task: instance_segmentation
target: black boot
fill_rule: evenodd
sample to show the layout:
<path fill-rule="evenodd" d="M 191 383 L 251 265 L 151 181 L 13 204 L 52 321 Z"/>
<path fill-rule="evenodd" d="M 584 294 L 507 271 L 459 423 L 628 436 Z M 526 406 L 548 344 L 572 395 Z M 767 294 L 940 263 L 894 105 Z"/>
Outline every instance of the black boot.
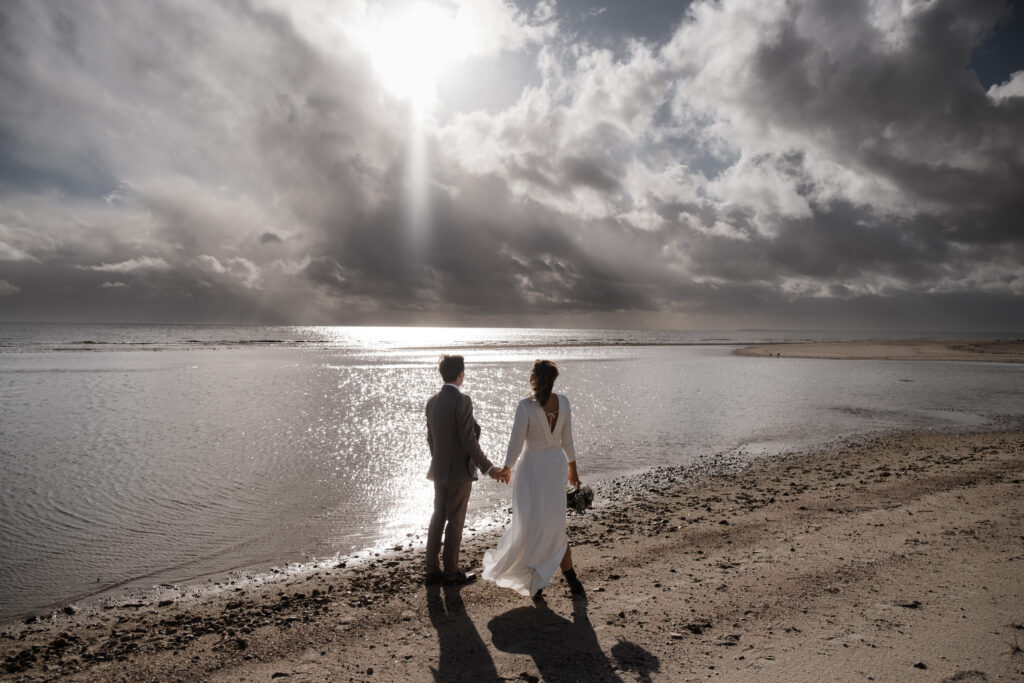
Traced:
<path fill-rule="evenodd" d="M 583 585 L 579 580 L 574 569 L 572 569 L 565 571 L 563 569 L 563 575 L 570 589 L 572 595 L 575 596 L 581 597 L 585 595 L 585 591 Z"/>

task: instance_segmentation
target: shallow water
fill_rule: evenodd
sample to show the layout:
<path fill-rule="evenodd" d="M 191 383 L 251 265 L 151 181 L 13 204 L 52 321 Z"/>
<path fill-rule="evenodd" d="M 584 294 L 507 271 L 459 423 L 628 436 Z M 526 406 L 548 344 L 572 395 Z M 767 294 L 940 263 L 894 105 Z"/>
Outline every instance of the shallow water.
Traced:
<path fill-rule="evenodd" d="M 807 360 L 732 356 L 727 334 L 463 330 L 401 331 L 324 328 L 58 328 L 62 336 L 25 325 L 15 334 L 1 326 L 0 357 L 0 619 L 22 615 L 116 586 L 140 587 L 187 581 L 232 570 L 344 554 L 391 539 L 423 534 L 430 508 L 423 405 L 440 384 L 435 365 L 440 347 L 461 350 L 468 358 L 465 390 L 472 395 L 486 453 L 501 463 L 516 401 L 527 393 L 526 380 L 533 358 L 552 357 L 563 368 L 556 389 L 572 400 L 580 472 L 585 481 L 658 466 L 693 462 L 698 456 L 731 450 L 762 456 L 875 429 L 984 427 L 1021 412 L 1024 401 L 1024 366 L 1010 364 Z M 479 519 L 507 504 L 510 490 L 486 479 L 476 486 L 469 518 Z M 731 341 L 744 342 L 763 333 L 733 334 Z M 86 340 L 105 351 L 79 352 Z"/>

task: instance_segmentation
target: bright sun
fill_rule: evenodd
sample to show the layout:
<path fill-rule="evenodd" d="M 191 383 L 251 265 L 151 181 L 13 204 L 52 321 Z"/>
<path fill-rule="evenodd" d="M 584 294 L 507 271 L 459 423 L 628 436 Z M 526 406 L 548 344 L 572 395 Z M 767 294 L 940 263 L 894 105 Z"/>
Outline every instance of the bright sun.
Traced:
<path fill-rule="evenodd" d="M 383 86 L 395 96 L 409 100 L 415 108 L 422 110 L 430 108 L 436 101 L 438 80 L 445 70 L 454 63 L 471 55 L 476 47 L 476 36 L 469 22 L 462 17 L 425 2 L 419 2 L 401 14 L 384 18 L 368 37 L 368 47 L 374 67 Z"/>

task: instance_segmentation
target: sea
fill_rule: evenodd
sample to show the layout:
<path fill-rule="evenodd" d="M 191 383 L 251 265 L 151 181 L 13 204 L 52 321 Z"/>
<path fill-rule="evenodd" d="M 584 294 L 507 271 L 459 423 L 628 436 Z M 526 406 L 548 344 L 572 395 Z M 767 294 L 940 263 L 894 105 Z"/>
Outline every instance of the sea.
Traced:
<path fill-rule="evenodd" d="M 742 357 L 732 351 L 752 343 L 865 339 L 952 339 L 960 334 L 741 330 L 716 332 L 474 328 L 24 324 L 2 323 L 0 327 L 0 621 L 45 614 L 75 601 L 162 586 L 193 586 L 241 571 L 250 576 L 358 556 L 379 548 L 422 545 L 431 508 L 424 405 L 441 384 L 436 365 L 441 353 L 462 353 L 468 366 L 463 390 L 472 396 L 483 448 L 497 464 L 503 461 L 516 402 L 528 394 L 528 372 L 535 358 L 554 359 L 562 370 L 555 389 L 570 399 L 580 475 L 584 482 L 598 482 L 663 466 L 685 465 L 719 455 L 744 458 L 768 457 L 870 432 L 909 429 L 993 429 L 1019 422 L 1024 406 L 1024 365 L 986 362 L 824 360 Z M 485 478 L 474 487 L 468 527 L 506 518 L 512 489 Z"/>

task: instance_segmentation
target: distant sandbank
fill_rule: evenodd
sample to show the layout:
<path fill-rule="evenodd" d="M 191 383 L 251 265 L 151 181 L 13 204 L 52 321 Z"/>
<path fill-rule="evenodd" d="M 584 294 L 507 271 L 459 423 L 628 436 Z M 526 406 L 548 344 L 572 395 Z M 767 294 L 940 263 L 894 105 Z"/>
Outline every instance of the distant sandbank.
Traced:
<path fill-rule="evenodd" d="M 1024 363 L 1024 339 L 1006 340 L 956 341 L 909 340 L 905 341 L 884 341 L 812 342 L 773 343 L 750 346 L 736 350 L 734 354 L 745 356 L 854 360 L 921 360 L 944 361 L 978 361 Z"/>

